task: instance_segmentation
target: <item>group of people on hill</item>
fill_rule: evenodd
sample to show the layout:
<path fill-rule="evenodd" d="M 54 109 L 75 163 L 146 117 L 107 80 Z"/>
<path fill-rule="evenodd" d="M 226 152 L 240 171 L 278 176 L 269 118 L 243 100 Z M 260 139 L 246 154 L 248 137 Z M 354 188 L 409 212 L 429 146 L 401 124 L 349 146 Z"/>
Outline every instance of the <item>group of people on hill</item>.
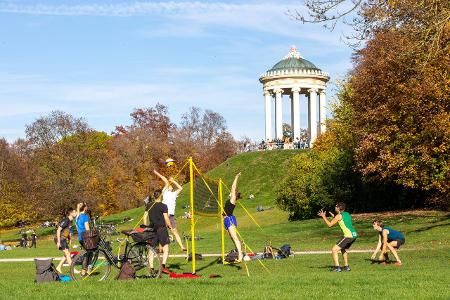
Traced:
<path fill-rule="evenodd" d="M 336 214 L 328 212 L 331 217 L 331 221 L 327 218 L 327 214 L 321 209 L 318 214 L 324 221 L 329 228 L 337 224 L 339 225 L 343 233 L 343 237 L 332 247 L 332 255 L 334 263 L 333 271 L 337 272 L 346 271 L 350 271 L 348 256 L 349 249 L 356 240 L 357 238 L 357 233 L 353 226 L 351 217 L 349 213 L 345 211 L 345 203 L 338 202 L 335 207 Z M 376 248 L 371 257 L 373 261 L 376 257 L 377 253 L 381 250 L 378 262 L 385 264 L 389 261 L 388 252 L 392 252 L 396 260 L 395 265 L 399 266 L 403 265 L 398 255 L 397 251 L 405 242 L 405 238 L 402 233 L 389 227 L 385 226 L 381 220 L 375 220 L 372 225 L 374 230 L 379 233 L 378 243 Z M 344 261 L 344 265 L 341 269 L 339 262 L 339 252 L 341 252 Z"/>

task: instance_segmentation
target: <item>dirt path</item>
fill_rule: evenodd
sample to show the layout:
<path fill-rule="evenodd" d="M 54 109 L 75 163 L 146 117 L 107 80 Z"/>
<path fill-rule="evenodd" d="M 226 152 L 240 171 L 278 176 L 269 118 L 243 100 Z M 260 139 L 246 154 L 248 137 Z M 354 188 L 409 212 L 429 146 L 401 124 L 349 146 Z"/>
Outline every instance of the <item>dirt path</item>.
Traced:
<path fill-rule="evenodd" d="M 31 262 L 35 260 L 33 259 L 42 259 L 42 260 L 46 259 L 61 260 L 61 257 L 39 257 L 37 258 L 14 258 L 0 259 L 0 263 L 24 262 Z M 331 251 L 323 251 L 319 250 L 317 251 L 311 250 L 313 251 L 302 251 L 294 252 L 294 255 L 308 255 L 327 254 L 331 254 Z M 370 253 L 374 250 L 365 249 L 367 250 L 351 250 L 350 253 Z M 202 254 L 203 257 L 219 257 L 222 255 L 217 253 L 215 254 Z M 178 255 L 170 255 L 170 257 L 175 258 L 185 258 L 186 256 L 187 255 L 180 254 Z"/>

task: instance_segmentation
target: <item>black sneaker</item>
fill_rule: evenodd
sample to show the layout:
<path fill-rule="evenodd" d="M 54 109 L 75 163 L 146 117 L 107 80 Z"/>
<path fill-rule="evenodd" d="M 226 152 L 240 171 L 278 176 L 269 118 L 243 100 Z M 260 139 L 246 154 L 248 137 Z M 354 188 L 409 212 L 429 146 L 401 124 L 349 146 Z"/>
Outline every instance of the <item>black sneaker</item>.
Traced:
<path fill-rule="evenodd" d="M 342 270 L 346 272 L 352 271 L 351 270 L 349 266 L 348 266 L 344 266 Z"/>
<path fill-rule="evenodd" d="M 332 272 L 342 272 L 342 271 L 341 267 L 337 266 L 339 267 L 334 267 L 332 270 Z"/>

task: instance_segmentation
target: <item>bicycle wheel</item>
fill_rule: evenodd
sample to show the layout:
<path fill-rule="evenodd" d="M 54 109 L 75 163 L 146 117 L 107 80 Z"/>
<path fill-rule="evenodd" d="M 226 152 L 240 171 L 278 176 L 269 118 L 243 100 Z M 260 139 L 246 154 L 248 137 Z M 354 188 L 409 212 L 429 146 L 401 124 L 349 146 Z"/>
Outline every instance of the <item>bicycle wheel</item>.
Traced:
<path fill-rule="evenodd" d="M 106 256 L 103 250 L 87 251 L 83 250 L 72 259 L 72 263 L 70 269 L 71 278 L 76 281 L 101 281 L 107 278 L 111 271 L 111 265 Z M 86 260 L 87 268 L 83 272 L 83 261 Z M 85 275 L 81 274 L 85 273 Z"/>
<path fill-rule="evenodd" d="M 127 259 L 133 266 L 136 272 L 136 278 L 159 278 L 161 275 L 162 267 L 162 263 L 161 259 L 159 255 L 150 245 L 142 243 L 135 243 L 130 249 L 127 254 Z"/>

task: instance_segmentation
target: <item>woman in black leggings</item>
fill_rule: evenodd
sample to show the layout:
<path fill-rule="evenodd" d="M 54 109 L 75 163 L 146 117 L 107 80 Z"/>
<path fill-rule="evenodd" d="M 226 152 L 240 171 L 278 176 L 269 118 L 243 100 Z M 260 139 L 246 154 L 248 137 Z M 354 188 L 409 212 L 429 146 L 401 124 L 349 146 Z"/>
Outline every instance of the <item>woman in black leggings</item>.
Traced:
<path fill-rule="evenodd" d="M 87 207 L 86 203 L 82 202 L 77 205 L 77 211 L 76 224 L 78 235 L 78 239 L 80 244 L 87 252 L 83 260 L 83 268 L 81 272 L 82 276 L 86 275 L 87 269 L 88 271 L 88 266 L 92 256 L 92 252 L 85 249 L 84 244 L 82 238 L 82 233 L 86 231 L 90 230 L 90 223 L 89 225 L 90 220 L 86 212 L 87 212 Z"/>

